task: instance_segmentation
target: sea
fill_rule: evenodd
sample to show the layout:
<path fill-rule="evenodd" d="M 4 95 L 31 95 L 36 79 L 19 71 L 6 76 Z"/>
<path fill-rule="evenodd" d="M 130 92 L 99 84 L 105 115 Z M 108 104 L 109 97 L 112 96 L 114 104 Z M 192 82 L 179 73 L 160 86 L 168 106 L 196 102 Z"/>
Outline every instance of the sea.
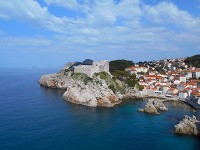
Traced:
<path fill-rule="evenodd" d="M 146 100 L 137 99 L 139 100 L 130 99 L 112 108 L 106 108 L 100 107 L 96 108 L 92 108 L 80 105 L 73 104 L 63 99 L 62 95 L 64 91 L 56 89 L 52 89 L 43 87 L 38 84 L 41 75 L 58 72 L 59 68 L 0 68 L 0 150 L 200 150 L 200 137 L 178 135 L 174 133 L 174 125 L 183 119 L 184 115 L 189 115 L 191 116 L 196 113 L 188 106 L 184 104 L 165 103 L 169 110 L 168 112 L 163 112 L 159 115 L 151 115 L 137 111 L 139 107 L 144 107 Z"/>

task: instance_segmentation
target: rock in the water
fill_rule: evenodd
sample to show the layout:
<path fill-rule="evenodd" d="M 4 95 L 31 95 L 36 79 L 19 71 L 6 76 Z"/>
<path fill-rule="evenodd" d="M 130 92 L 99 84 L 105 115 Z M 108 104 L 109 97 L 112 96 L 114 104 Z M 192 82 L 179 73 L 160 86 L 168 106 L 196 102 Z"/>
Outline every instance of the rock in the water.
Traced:
<path fill-rule="evenodd" d="M 180 134 L 194 135 L 198 135 L 198 130 L 196 124 L 198 122 L 195 116 L 191 117 L 190 117 L 186 115 L 183 120 L 178 123 L 178 124 L 174 126 L 175 128 L 175 133 Z"/>
<path fill-rule="evenodd" d="M 149 100 L 146 104 L 144 109 L 144 113 L 145 112 L 152 114 L 158 114 L 156 107 L 153 105 L 153 101 L 151 101 Z"/>
<path fill-rule="evenodd" d="M 144 111 L 145 112 L 153 114 L 159 114 L 158 111 L 159 110 L 164 111 L 168 111 L 168 110 L 165 106 L 160 100 L 156 99 L 152 99 L 148 100 L 148 101 L 145 106 Z"/>
<path fill-rule="evenodd" d="M 154 101 L 153 99 L 153 104 L 156 108 L 157 109 L 163 111 L 168 111 L 168 107 L 167 109 L 165 106 L 160 100 L 156 99 Z"/>
<path fill-rule="evenodd" d="M 140 108 L 137 110 L 140 112 L 144 112 L 144 109 Z"/>

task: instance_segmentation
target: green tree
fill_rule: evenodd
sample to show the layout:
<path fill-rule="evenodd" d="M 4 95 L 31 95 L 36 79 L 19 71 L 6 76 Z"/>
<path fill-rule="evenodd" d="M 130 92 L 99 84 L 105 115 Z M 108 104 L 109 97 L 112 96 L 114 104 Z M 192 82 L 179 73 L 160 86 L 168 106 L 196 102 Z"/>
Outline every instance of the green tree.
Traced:
<path fill-rule="evenodd" d="M 128 84 L 129 87 L 133 87 L 137 84 L 136 75 L 134 74 L 130 74 L 129 72 L 125 71 L 115 70 L 112 74 L 116 80 L 117 79 L 118 79 L 122 81 L 127 84 Z"/>
<path fill-rule="evenodd" d="M 112 72 L 116 70 L 124 71 L 125 69 L 126 68 L 134 65 L 133 61 L 125 60 L 112 60 L 114 61 L 110 61 L 109 64 L 110 72 Z"/>
<path fill-rule="evenodd" d="M 195 67 L 200 68 L 200 55 L 198 54 L 199 55 L 190 56 L 192 57 L 187 57 L 184 62 L 188 65 L 190 66 L 194 66 Z"/>

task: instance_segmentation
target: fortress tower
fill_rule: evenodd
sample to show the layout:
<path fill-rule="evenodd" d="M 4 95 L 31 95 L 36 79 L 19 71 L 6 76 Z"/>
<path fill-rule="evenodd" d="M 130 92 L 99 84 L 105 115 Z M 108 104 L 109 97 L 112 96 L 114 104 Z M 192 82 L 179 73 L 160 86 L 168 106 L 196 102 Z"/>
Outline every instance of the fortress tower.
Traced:
<path fill-rule="evenodd" d="M 100 62 L 93 62 L 93 64 L 91 65 L 83 65 L 75 66 L 74 69 L 74 73 L 82 73 L 86 74 L 90 77 L 92 77 L 94 73 L 104 72 L 108 72 L 106 73 L 110 74 L 109 69 L 109 62 L 105 60 L 101 60 Z"/>

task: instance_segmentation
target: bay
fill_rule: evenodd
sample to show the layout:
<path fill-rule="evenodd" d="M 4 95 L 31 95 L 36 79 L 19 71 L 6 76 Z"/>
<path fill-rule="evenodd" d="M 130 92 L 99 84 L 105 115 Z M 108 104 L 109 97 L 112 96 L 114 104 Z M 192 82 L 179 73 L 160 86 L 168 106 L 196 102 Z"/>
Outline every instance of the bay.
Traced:
<path fill-rule="evenodd" d="M 0 71 L 0 150 L 42 150 L 46 149 L 51 150 L 63 149 L 74 150 L 91 150 L 109 150 L 113 149 L 118 150 L 144 150 L 148 149 L 157 150 L 180 150 L 200 150 L 200 138 L 192 136 L 182 136 L 174 134 L 174 125 L 178 123 L 183 117 L 185 115 L 191 115 L 195 114 L 189 106 L 185 105 L 176 106 L 175 104 L 169 103 L 165 103 L 169 110 L 168 112 L 163 112 L 159 115 L 150 115 L 143 113 L 137 111 L 139 107 L 144 107 L 146 101 L 140 100 L 132 100 L 124 101 L 123 103 L 112 108 L 93 108 L 72 104 L 66 101 L 62 97 L 63 91 L 41 87 L 37 82 L 43 74 L 58 72 L 60 69 L 30 68 L 1 68 Z"/>

